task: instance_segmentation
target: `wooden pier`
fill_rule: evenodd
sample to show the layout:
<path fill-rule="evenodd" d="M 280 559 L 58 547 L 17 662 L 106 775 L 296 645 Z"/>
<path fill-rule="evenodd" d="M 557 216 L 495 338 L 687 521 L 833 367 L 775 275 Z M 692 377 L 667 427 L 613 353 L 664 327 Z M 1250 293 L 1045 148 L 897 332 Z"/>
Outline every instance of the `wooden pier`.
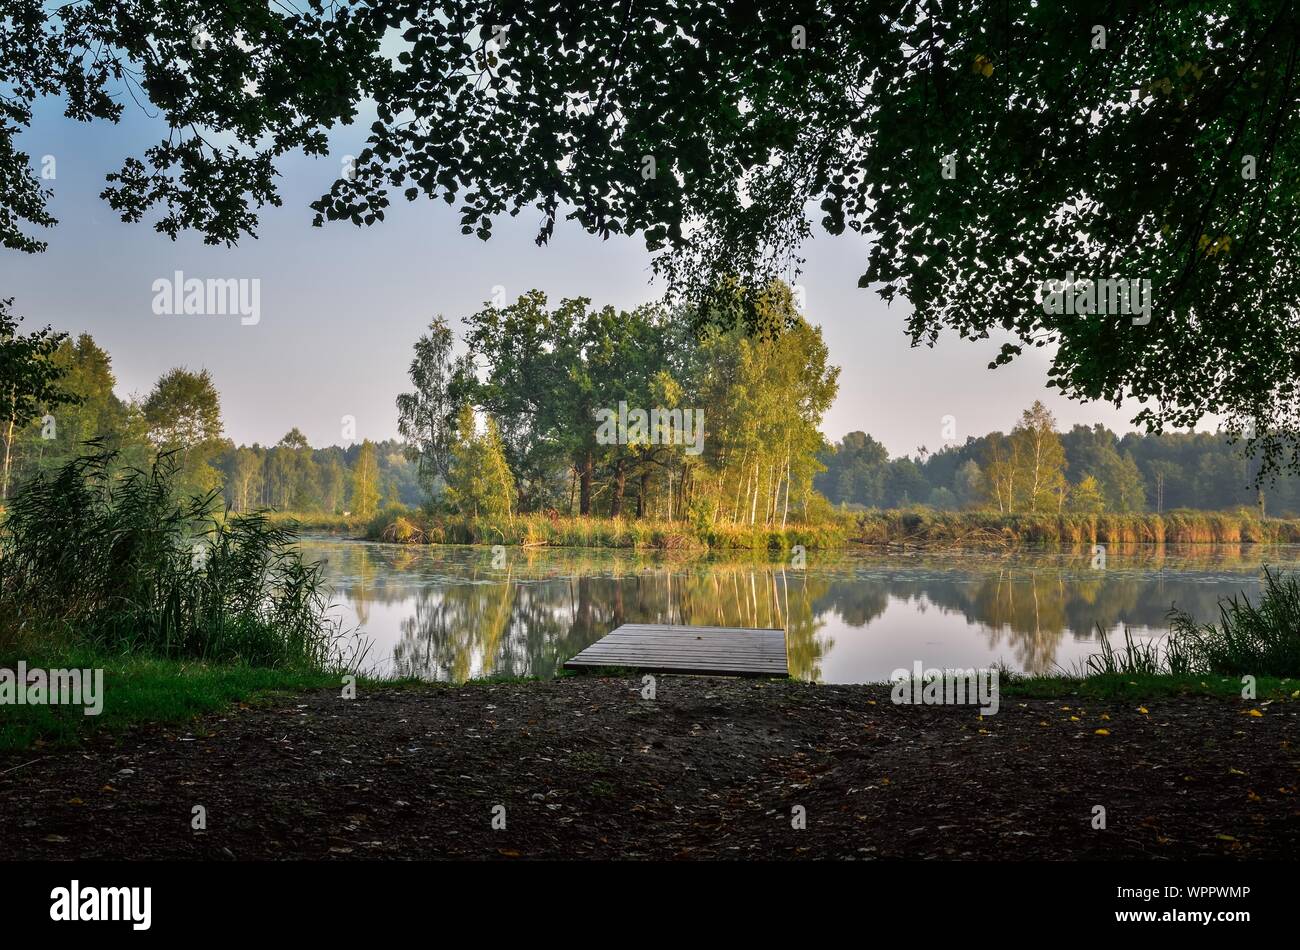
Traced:
<path fill-rule="evenodd" d="M 570 670 L 599 667 L 622 667 L 656 672 L 778 677 L 788 676 L 785 630 L 778 629 L 650 624 L 624 624 L 564 663 L 564 668 Z"/>

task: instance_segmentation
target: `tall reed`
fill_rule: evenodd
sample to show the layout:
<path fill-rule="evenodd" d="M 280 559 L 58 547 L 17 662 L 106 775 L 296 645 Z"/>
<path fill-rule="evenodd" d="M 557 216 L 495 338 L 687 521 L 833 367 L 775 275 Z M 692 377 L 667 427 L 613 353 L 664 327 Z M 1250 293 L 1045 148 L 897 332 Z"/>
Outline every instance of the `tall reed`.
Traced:
<path fill-rule="evenodd" d="M 273 524 L 261 513 L 223 517 L 217 492 L 181 499 L 176 494 L 178 467 L 174 454 L 162 453 L 149 470 L 117 470 L 115 453 L 96 450 L 24 485 L 12 500 L 0 533 L 0 623 L 52 633 L 69 642 L 118 653 L 140 653 L 172 658 L 195 658 L 281 668 L 325 669 L 343 665 L 340 630 L 328 615 L 327 595 L 318 564 L 305 564 L 296 548 L 293 526 Z"/>
<path fill-rule="evenodd" d="M 1266 568 L 1264 586 L 1257 603 L 1252 604 L 1244 594 L 1221 599 L 1219 623 L 1197 624 L 1188 613 L 1176 610 L 1171 612 L 1171 640 L 1177 640 L 1191 659 L 1191 672 L 1212 672 L 1230 675 L 1293 676 L 1300 674 L 1300 579 L 1295 574 L 1282 576 Z"/>

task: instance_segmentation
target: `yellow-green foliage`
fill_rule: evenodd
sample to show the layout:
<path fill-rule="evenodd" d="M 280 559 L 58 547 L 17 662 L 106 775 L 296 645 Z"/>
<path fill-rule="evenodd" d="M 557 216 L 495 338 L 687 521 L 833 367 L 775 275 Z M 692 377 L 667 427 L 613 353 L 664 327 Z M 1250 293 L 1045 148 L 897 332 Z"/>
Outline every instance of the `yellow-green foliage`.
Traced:
<path fill-rule="evenodd" d="M 985 511 L 953 512 L 917 509 L 862 512 L 850 534 L 850 540 L 870 544 L 912 543 L 921 544 L 957 544 L 1044 543 L 1074 545 L 1096 544 L 1235 543 L 1288 543 L 1300 541 L 1300 519 L 1261 519 L 1247 508 L 1232 512 L 1173 511 L 1162 514 L 1005 514 Z"/>
<path fill-rule="evenodd" d="M 559 517 L 553 519 L 539 514 L 494 518 L 431 517 L 421 512 L 392 512 L 383 513 L 370 522 L 367 538 L 404 543 L 504 544 L 508 545 L 699 550 L 712 549 L 743 550 L 788 550 L 796 545 L 824 549 L 844 546 L 848 532 L 843 524 L 802 525 L 768 529 L 723 524 L 695 529 L 686 523 L 624 519 Z"/>

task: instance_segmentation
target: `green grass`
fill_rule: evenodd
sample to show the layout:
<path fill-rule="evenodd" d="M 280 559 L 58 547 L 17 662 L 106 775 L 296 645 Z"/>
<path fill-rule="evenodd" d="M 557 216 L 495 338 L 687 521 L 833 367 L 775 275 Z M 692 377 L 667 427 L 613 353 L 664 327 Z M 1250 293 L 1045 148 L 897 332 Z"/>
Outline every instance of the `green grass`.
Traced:
<path fill-rule="evenodd" d="M 136 726 L 156 724 L 186 727 L 198 716 L 228 708 L 239 703 L 257 703 L 310 690 L 327 689 L 342 694 L 343 673 L 290 670 L 186 660 L 162 659 L 139 655 L 107 656 L 85 649 L 72 648 L 18 656 L 0 655 L 0 667 L 12 669 L 21 658 L 29 669 L 104 669 L 103 711 L 98 716 L 86 716 L 81 706 L 15 705 L 0 707 L 0 753 L 47 746 L 68 747 L 100 734 L 115 734 Z M 468 684 L 434 683 L 414 678 L 390 679 L 358 676 L 357 691 L 368 689 L 446 689 Z M 478 685 L 520 684 L 537 681 L 535 677 L 494 674 L 466 682 Z"/>
<path fill-rule="evenodd" d="M 1135 674 L 1105 673 L 1083 677 L 1068 675 L 1044 676 L 1002 675 L 999 685 L 1002 695 L 1009 697 L 1044 699 L 1071 698 L 1144 700 L 1163 697 L 1200 696 L 1241 699 L 1243 685 L 1240 677 L 1213 675 Z M 1292 695 L 1300 689 L 1300 677 L 1258 677 L 1256 683 L 1256 700 L 1299 698 Z"/>
<path fill-rule="evenodd" d="M 21 657 L 30 669 L 104 669 L 103 708 L 98 716 L 86 716 L 81 706 L 23 705 L 4 706 L 0 719 L 0 752 L 26 749 L 38 742 L 64 747 L 101 732 L 111 733 L 144 723 L 185 724 L 198 715 L 276 694 L 330 687 L 342 688 L 341 675 L 159 658 L 144 656 L 105 656 L 86 649 L 71 649 Z M 13 669 L 17 658 L 0 658 L 0 665 Z"/>

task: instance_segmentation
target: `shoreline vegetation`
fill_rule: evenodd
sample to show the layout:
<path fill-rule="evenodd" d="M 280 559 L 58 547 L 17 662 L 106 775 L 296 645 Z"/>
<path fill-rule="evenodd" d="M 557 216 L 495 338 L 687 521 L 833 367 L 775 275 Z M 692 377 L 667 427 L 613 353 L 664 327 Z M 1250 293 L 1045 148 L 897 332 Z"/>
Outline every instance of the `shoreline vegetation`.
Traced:
<path fill-rule="evenodd" d="M 856 547 L 949 547 L 1002 548 L 1025 544 L 1065 545 L 1262 544 L 1300 543 L 1300 519 L 1262 518 L 1249 509 L 1221 512 L 1188 510 L 1137 514 L 1006 514 L 995 512 L 950 512 L 924 508 L 840 513 L 824 523 L 771 527 L 534 514 L 492 518 L 433 515 L 424 511 L 391 508 L 364 523 L 305 518 L 299 525 L 306 530 L 328 526 L 336 530 L 362 530 L 364 540 L 404 544 L 456 544 L 649 549 L 693 551 L 792 551 L 797 545 L 809 550 L 838 550 Z"/>
<path fill-rule="evenodd" d="M 649 549 L 701 552 L 712 550 L 769 550 L 788 551 L 801 544 L 805 549 L 827 549 L 843 547 L 847 542 L 848 523 L 834 522 L 813 525 L 797 524 L 781 528 L 720 523 L 716 525 L 685 522 L 535 514 L 476 518 L 432 515 L 420 510 L 382 512 L 367 524 L 364 536 L 367 540 L 406 544 L 452 544 Z"/>
<path fill-rule="evenodd" d="M 1193 544 L 1300 543 L 1300 519 L 1264 518 L 1245 508 L 1232 511 L 1175 510 L 1162 513 L 1102 514 L 1005 514 L 997 512 L 948 512 L 922 509 L 870 512 L 858 516 L 851 540 L 866 544 L 930 544 L 982 546 L 1021 543 L 1041 543 L 1071 545 L 1100 544 Z"/>

